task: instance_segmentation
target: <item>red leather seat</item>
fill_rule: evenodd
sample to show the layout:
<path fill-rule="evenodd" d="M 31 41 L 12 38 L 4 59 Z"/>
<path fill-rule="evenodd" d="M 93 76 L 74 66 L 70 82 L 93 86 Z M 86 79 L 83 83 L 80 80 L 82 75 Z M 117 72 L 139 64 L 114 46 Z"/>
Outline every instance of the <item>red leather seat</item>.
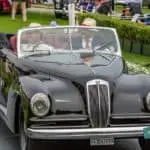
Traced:
<path fill-rule="evenodd" d="M 13 52 L 16 53 L 17 53 L 17 36 L 15 35 L 11 37 L 10 38 L 10 42 L 12 49 Z"/>

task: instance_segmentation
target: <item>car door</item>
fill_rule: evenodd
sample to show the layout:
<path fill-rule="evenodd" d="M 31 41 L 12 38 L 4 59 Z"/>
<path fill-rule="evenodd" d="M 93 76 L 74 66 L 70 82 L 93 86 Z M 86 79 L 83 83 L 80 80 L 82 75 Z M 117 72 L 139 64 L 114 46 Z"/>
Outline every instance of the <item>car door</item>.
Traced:
<path fill-rule="evenodd" d="M 4 69 L 5 65 L 4 67 L 5 57 L 5 56 L 1 50 L 0 53 L 0 106 L 5 104 L 5 101 L 3 92 L 4 80 L 5 76 Z"/>
<path fill-rule="evenodd" d="M 6 50 L 8 49 L 1 51 L 4 52 L 0 57 L 1 57 L 0 65 L 1 67 L 0 66 L 1 70 L 0 74 L 1 80 L 1 94 L 3 98 L 3 103 L 1 104 L 6 105 L 7 103 L 7 99 L 9 91 L 11 86 L 16 82 L 17 74 L 14 63 L 15 59 L 17 59 L 17 56 L 14 54 L 13 53 L 11 50 Z"/>

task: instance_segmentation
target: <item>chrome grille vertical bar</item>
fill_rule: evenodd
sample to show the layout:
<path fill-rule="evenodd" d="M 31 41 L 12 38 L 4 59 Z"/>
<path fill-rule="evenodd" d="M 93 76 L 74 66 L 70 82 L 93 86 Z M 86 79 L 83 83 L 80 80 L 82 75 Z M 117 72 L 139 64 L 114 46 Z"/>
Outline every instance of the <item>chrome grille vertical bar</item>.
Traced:
<path fill-rule="evenodd" d="M 109 86 L 108 82 L 100 79 L 96 79 L 94 80 L 88 81 L 86 86 L 87 90 L 87 98 L 88 112 L 90 120 L 92 127 L 104 127 L 108 125 L 110 116 L 110 95 Z"/>
<path fill-rule="evenodd" d="M 100 92 L 100 88 L 99 84 L 101 83 L 97 82 L 98 92 L 98 98 L 99 104 L 98 102 L 99 106 L 99 114 L 101 114 L 101 106 L 100 95 L 101 97 Z M 102 126 L 102 123 L 101 125 L 102 121 L 100 116 L 99 121 L 99 126 Z"/>

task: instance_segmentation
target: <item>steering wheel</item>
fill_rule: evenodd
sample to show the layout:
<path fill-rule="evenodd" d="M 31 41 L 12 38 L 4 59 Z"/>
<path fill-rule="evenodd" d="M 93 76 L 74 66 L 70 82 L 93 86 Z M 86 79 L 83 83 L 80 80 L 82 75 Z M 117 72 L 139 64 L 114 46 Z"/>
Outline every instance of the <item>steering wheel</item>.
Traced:
<path fill-rule="evenodd" d="M 44 43 L 46 42 L 41 41 L 43 42 L 38 43 L 33 46 L 33 51 L 37 51 L 46 50 L 52 51 L 53 49 L 53 47 L 47 44 Z M 43 48 L 40 49 L 41 46 Z M 40 48 L 38 48 L 38 47 L 39 47 Z"/>

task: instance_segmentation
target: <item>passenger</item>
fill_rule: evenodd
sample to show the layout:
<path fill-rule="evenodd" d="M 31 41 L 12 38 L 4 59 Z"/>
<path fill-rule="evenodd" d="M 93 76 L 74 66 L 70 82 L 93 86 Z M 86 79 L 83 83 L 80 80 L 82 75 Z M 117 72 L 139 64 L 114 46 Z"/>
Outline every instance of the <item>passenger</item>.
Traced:
<path fill-rule="evenodd" d="M 30 28 L 33 27 L 41 27 L 41 24 L 39 23 L 30 23 L 28 27 Z"/>
<path fill-rule="evenodd" d="M 17 35 L 16 34 L 10 37 L 10 42 L 12 49 L 12 50 L 15 54 L 17 51 Z M 29 23 L 31 24 L 27 27 L 39 27 L 42 26 L 38 23 Z M 28 38 L 28 37 L 24 35 L 24 40 L 26 40 L 26 42 L 31 38 Z"/>
<path fill-rule="evenodd" d="M 72 34 L 71 41 L 72 39 L 72 46 L 73 50 L 77 50 L 82 49 L 88 50 L 91 49 L 91 34 L 89 35 L 87 35 L 87 29 L 83 30 L 85 29 L 81 29 L 81 31 L 80 31 L 76 34 Z M 82 23 L 82 24 L 79 25 L 82 26 L 95 27 L 96 25 L 96 21 L 94 19 L 90 18 L 86 18 Z"/>
<path fill-rule="evenodd" d="M 9 40 L 10 42 L 11 47 L 13 52 L 16 53 L 17 51 L 17 37 L 18 36 L 15 35 L 11 36 Z"/>
<path fill-rule="evenodd" d="M 92 49 L 93 43 L 94 41 L 92 40 L 96 40 L 92 38 L 94 37 L 90 34 L 91 35 L 87 35 L 86 33 L 87 32 L 83 33 L 82 40 L 82 48 L 87 49 Z M 81 25 L 81 26 L 96 27 L 96 20 L 95 20 L 91 18 L 85 18 L 85 19 Z"/>

